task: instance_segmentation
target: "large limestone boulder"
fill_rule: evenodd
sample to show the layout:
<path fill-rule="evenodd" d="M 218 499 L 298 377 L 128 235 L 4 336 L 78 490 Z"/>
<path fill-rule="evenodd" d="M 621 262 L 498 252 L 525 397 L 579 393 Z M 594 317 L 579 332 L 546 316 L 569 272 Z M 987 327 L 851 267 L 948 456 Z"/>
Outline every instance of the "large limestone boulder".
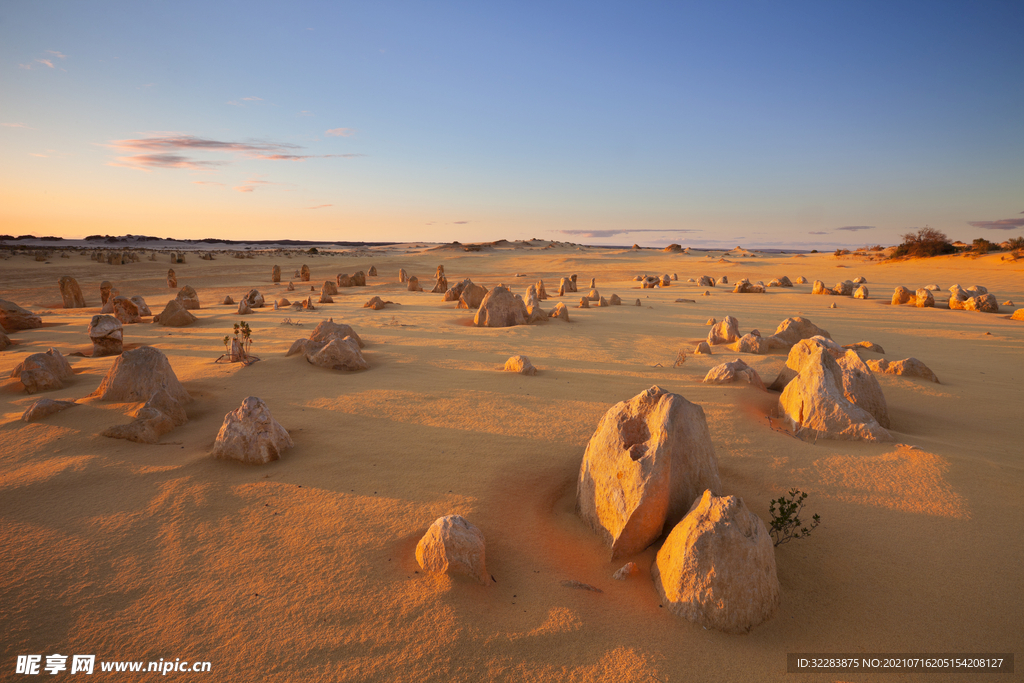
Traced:
<path fill-rule="evenodd" d="M 935 307 L 934 295 L 933 295 L 932 291 L 924 288 L 920 288 L 916 290 L 915 297 L 915 306 L 920 308 L 927 307 Z"/>
<path fill-rule="evenodd" d="M 783 276 L 780 278 L 776 278 L 770 281 L 768 284 L 769 287 L 794 287 L 792 282 L 787 276 Z"/>
<path fill-rule="evenodd" d="M 885 359 L 869 360 L 866 363 L 869 368 L 875 372 L 886 374 L 921 377 L 939 384 L 939 380 L 931 369 L 918 359 L 911 357 L 906 359 L 891 362 Z"/>
<path fill-rule="evenodd" d="M 437 278 L 434 286 L 431 291 L 431 293 L 446 293 L 448 289 L 448 282 L 446 277 L 442 274 L 441 276 Z"/>
<path fill-rule="evenodd" d="M 354 371 L 369 369 L 369 365 L 360 351 L 357 341 L 352 337 L 346 337 L 342 339 L 332 339 L 327 342 L 306 342 L 304 349 L 307 361 L 312 364 L 328 369 Z"/>
<path fill-rule="evenodd" d="M 264 464 L 279 459 L 285 449 L 292 447 L 294 443 L 288 433 L 272 416 L 265 402 L 257 397 L 250 396 L 244 399 L 239 408 L 226 414 L 220 430 L 216 438 L 212 454 L 217 458 L 237 460 L 253 464 Z"/>
<path fill-rule="evenodd" d="M 281 283 L 281 269 L 279 265 L 274 265 L 272 269 L 272 283 Z"/>
<path fill-rule="evenodd" d="M 780 398 L 780 409 L 796 435 L 806 438 L 823 438 L 845 440 L 890 441 L 894 438 L 868 411 L 856 405 L 845 397 L 843 385 L 843 370 L 826 348 L 816 347 L 796 377 L 785 387 Z"/>
<path fill-rule="evenodd" d="M 803 276 L 798 276 L 794 282 L 796 283 L 794 284 L 806 284 L 807 282 L 807 278 Z"/>
<path fill-rule="evenodd" d="M 891 428 L 891 423 L 886 401 L 879 382 L 870 369 L 854 350 L 848 350 L 837 361 L 842 371 L 842 383 L 844 396 L 854 404 L 867 411 L 885 429 Z"/>
<path fill-rule="evenodd" d="M 999 308 L 998 301 L 994 295 L 988 293 L 984 293 L 976 296 L 969 297 L 964 304 L 964 310 L 984 312 L 999 313 Z"/>
<path fill-rule="evenodd" d="M 417 562 L 423 570 L 430 572 L 464 575 L 485 585 L 491 581 L 486 566 L 485 538 L 479 529 L 459 515 L 447 515 L 436 520 L 417 544 L 415 554 Z"/>
<path fill-rule="evenodd" d="M 569 322 L 568 310 L 564 303 L 558 301 L 549 314 L 549 318 L 555 319 L 559 319 L 565 322 Z"/>
<path fill-rule="evenodd" d="M 812 286 L 812 294 L 821 295 L 828 295 L 832 294 L 832 291 L 825 287 L 824 283 L 820 280 L 815 280 Z"/>
<path fill-rule="evenodd" d="M 549 298 L 549 296 L 546 291 L 543 280 L 541 278 L 536 284 L 536 288 L 538 295 L 538 300 L 545 300 Z"/>
<path fill-rule="evenodd" d="M 108 315 L 95 315 L 92 319 L 88 328 L 88 334 L 93 344 L 92 357 L 98 357 L 116 355 L 121 355 L 123 347 L 123 325 L 116 317 Z"/>
<path fill-rule="evenodd" d="M 32 329 L 42 327 L 41 317 L 29 311 L 10 301 L 0 299 L 0 325 L 5 331 L 10 332 L 25 329 Z"/>
<path fill-rule="evenodd" d="M 301 268 L 299 277 L 300 281 L 306 282 L 310 281 L 310 270 L 308 266 L 304 264 Z"/>
<path fill-rule="evenodd" d="M 780 342 L 786 347 L 792 346 L 802 340 L 818 336 L 831 340 L 831 335 L 808 319 L 797 316 L 788 318 L 781 322 L 771 338 Z"/>
<path fill-rule="evenodd" d="M 734 350 L 744 353 L 758 354 L 759 355 L 766 354 L 773 347 L 767 338 L 763 338 L 752 332 L 741 337 L 733 346 Z"/>
<path fill-rule="evenodd" d="M 248 299 L 244 298 L 239 301 L 237 311 L 238 315 L 248 315 L 253 313 L 252 307 L 250 305 Z"/>
<path fill-rule="evenodd" d="M 611 548 L 613 559 L 641 552 L 658 538 L 666 527 L 676 524 L 705 489 L 719 491 L 721 487 L 717 462 L 703 409 L 682 397 L 654 386 L 629 400 L 618 403 L 607 411 L 587 447 L 578 477 L 576 512 L 583 520 L 602 536 Z"/>
<path fill-rule="evenodd" d="M 462 281 L 451 285 L 445 292 L 443 299 L 443 301 L 454 301 L 458 302 L 461 295 L 465 288 L 473 282 L 467 278 Z"/>
<path fill-rule="evenodd" d="M 135 402 L 146 401 L 161 389 L 165 390 L 172 399 L 183 405 L 193 400 L 178 380 L 166 356 L 159 350 L 150 346 L 142 346 L 138 348 L 123 352 L 114 362 L 99 386 L 92 394 L 101 400 L 117 402 Z"/>
<path fill-rule="evenodd" d="M 761 390 L 766 390 L 765 386 L 757 371 L 740 359 L 717 365 L 710 369 L 702 381 L 709 384 L 727 384 L 742 380 Z"/>
<path fill-rule="evenodd" d="M 140 443 L 154 444 L 159 442 L 160 437 L 173 429 L 186 423 L 187 416 L 183 407 L 165 388 L 160 387 L 135 414 L 135 420 L 125 425 L 119 425 L 106 429 L 101 435 L 111 438 L 118 438 Z"/>
<path fill-rule="evenodd" d="M 503 370 L 506 372 L 512 372 L 528 376 L 536 375 L 537 370 L 528 357 L 523 355 L 517 355 L 509 358 L 505 363 Z"/>
<path fill-rule="evenodd" d="M 374 310 L 380 310 L 384 309 L 387 304 L 391 304 L 394 302 L 386 301 L 382 300 L 379 296 L 374 296 L 363 305 L 364 308 L 370 308 Z"/>
<path fill-rule="evenodd" d="M 854 283 L 849 280 L 837 283 L 832 290 L 832 294 L 840 296 L 852 296 L 854 288 Z"/>
<path fill-rule="evenodd" d="M 698 286 L 707 286 L 714 287 L 715 283 L 714 279 L 706 275 L 704 275 L 699 278 L 698 282 Z"/>
<path fill-rule="evenodd" d="M 488 291 L 485 287 L 469 282 L 462 290 L 458 300 L 457 308 L 461 309 L 474 310 L 478 309 L 483 301 Z"/>
<path fill-rule="evenodd" d="M 167 304 L 162 312 L 153 318 L 153 322 L 163 326 L 182 327 L 190 325 L 198 319 L 187 310 L 178 299 L 172 299 Z"/>
<path fill-rule="evenodd" d="M 352 281 L 354 286 L 366 286 L 366 274 L 362 271 L 356 271 L 352 276 Z"/>
<path fill-rule="evenodd" d="M 264 307 L 265 303 L 265 298 L 257 289 L 250 289 L 244 297 L 251 309 L 256 309 Z M 335 291 L 331 293 L 336 293 L 336 289 Z"/>
<path fill-rule="evenodd" d="M 910 290 L 902 286 L 897 286 L 894 291 L 891 301 L 891 305 L 900 305 L 908 303 L 913 299 L 914 295 Z"/>
<path fill-rule="evenodd" d="M 800 340 L 790 349 L 785 366 L 780 372 L 775 381 L 768 387 L 772 390 L 780 392 L 797 376 L 804 365 L 814 354 L 817 349 L 823 349 L 836 360 L 842 358 L 847 350 L 830 339 L 823 336 L 815 336 L 808 339 Z"/>
<path fill-rule="evenodd" d="M 699 625 L 732 634 L 743 634 L 775 615 L 780 605 L 780 590 L 772 541 L 765 525 L 737 496 L 716 496 L 706 490 L 682 521 L 674 528 L 659 551 L 652 567 L 652 574 L 657 591 L 668 610 Z"/>
<path fill-rule="evenodd" d="M 336 276 L 336 281 L 337 287 L 347 288 L 355 286 L 352 277 L 346 273 L 341 273 Z"/>
<path fill-rule="evenodd" d="M 506 286 L 498 285 L 484 296 L 474 318 L 475 326 L 494 327 L 506 327 L 525 324 L 528 314 L 524 302 L 516 297 Z"/>
<path fill-rule="evenodd" d="M 407 291 L 416 292 L 422 292 L 423 290 L 419 283 L 418 277 L 414 276 L 409 276 L 407 279 Z"/>
<path fill-rule="evenodd" d="M 176 296 L 176 298 L 186 310 L 196 310 L 200 309 L 200 305 L 197 293 L 195 289 L 189 285 L 186 285 L 181 288 Z"/>
<path fill-rule="evenodd" d="M 1011 316 L 1011 320 L 1024 320 L 1024 307 L 1019 309 L 1015 310 Z"/>
<path fill-rule="evenodd" d="M 696 347 L 693 352 L 693 354 L 698 355 L 712 355 L 712 351 L 706 340 L 702 340 Z"/>
<path fill-rule="evenodd" d="M 64 308 L 81 308 L 86 306 L 85 300 L 78 283 L 72 276 L 63 276 L 58 281 L 59 287 L 63 302 Z"/>
<path fill-rule="evenodd" d="M 616 306 L 621 305 L 622 301 L 618 295 L 613 293 L 608 300 L 609 305 Z"/>
<path fill-rule="evenodd" d="M 727 316 L 723 320 L 712 326 L 707 338 L 708 343 L 711 345 L 731 343 L 737 341 L 740 336 L 738 328 L 738 320 L 732 316 Z"/>
<path fill-rule="evenodd" d="M 869 291 L 866 285 L 861 284 L 853 293 L 853 298 L 858 299 L 864 300 L 869 298 Z"/>
<path fill-rule="evenodd" d="M 346 324 L 334 323 L 333 318 L 329 319 L 318 324 L 309 337 L 309 341 L 320 342 L 326 342 L 336 339 L 343 339 L 347 337 L 352 337 L 355 341 L 360 349 L 365 347 L 364 343 L 352 327 Z"/>
<path fill-rule="evenodd" d="M 50 348 L 44 353 L 36 353 L 28 356 L 12 370 L 11 377 L 20 379 L 28 394 L 63 389 L 63 381 L 69 379 L 73 376 L 73 370 L 65 358 L 55 348 Z"/>

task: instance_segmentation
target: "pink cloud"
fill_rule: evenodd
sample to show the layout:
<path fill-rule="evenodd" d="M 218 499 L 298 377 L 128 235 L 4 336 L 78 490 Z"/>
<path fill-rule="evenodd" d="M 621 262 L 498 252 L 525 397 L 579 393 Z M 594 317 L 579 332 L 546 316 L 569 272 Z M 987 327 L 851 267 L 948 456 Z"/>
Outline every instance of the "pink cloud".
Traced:
<path fill-rule="evenodd" d="M 334 129 L 330 129 L 325 132 L 325 135 L 329 137 L 349 137 L 354 135 L 354 130 L 347 128 L 336 128 Z"/>

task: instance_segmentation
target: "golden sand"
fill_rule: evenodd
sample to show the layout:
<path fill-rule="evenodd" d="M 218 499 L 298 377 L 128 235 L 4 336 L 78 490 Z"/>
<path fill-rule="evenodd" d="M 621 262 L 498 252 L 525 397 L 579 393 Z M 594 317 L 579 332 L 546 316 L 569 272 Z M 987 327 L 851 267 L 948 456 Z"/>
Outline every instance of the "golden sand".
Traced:
<path fill-rule="evenodd" d="M 951 283 L 984 285 L 1002 301 L 1024 302 L 1024 267 L 991 255 L 974 260 L 954 257 L 890 264 L 813 254 L 806 257 L 705 253 L 559 248 L 471 252 L 383 249 L 370 257 L 265 255 L 174 264 L 179 284 L 195 286 L 203 306 L 194 326 L 125 325 L 125 345 L 151 344 L 164 352 L 195 402 L 186 407 L 190 420 L 152 446 L 105 438 L 99 432 L 128 420 L 133 406 L 87 400 L 115 359 L 70 357 L 75 376 L 63 390 L 29 396 L 9 371 L 30 352 L 90 350 L 87 323 L 99 310 L 99 283 L 109 279 L 123 295 L 142 295 L 156 314 L 174 293 L 164 282 L 169 258 L 111 267 L 78 255 L 41 264 L 24 255 L 0 262 L 0 296 L 45 315 L 42 329 L 10 332 L 15 345 L 0 353 L 0 624 L 0 679 L 12 675 L 18 654 L 92 653 L 102 660 L 210 660 L 208 680 L 241 681 L 514 681 L 785 681 L 788 652 L 1023 652 L 1024 456 L 1024 325 L 1007 315 L 945 310 L 942 302 Z M 806 508 L 824 519 L 812 536 L 776 548 L 783 603 L 777 616 L 742 637 L 707 631 L 661 609 L 649 574 L 656 547 L 634 557 L 640 573 L 616 582 L 606 547 L 573 515 L 575 479 L 587 441 L 605 410 L 655 384 L 704 406 L 720 465 L 724 493 L 737 495 L 766 521 L 769 501 L 796 486 L 809 494 Z M 715 347 L 712 357 L 688 355 L 707 331 L 706 319 L 730 315 L 767 335 L 787 316 L 807 316 L 841 344 L 868 340 L 884 346 L 888 360 L 918 357 L 942 382 L 881 375 L 897 443 L 803 442 L 768 425 L 777 398 L 744 385 L 709 386 L 700 381 L 712 365 L 742 356 L 769 383 L 785 362 L 784 351 L 757 357 Z M 519 293 L 542 277 L 552 295 L 560 277 L 578 272 L 581 290 L 595 276 L 600 294 L 622 296 L 623 307 L 576 309 L 581 293 L 563 298 L 572 319 L 498 330 L 468 327 L 472 314 L 434 294 L 409 292 L 397 279 L 402 267 L 428 289 L 439 263 L 452 284 L 467 276 L 489 288 L 502 281 Z M 491 586 L 418 572 L 414 544 L 436 517 L 457 512 L 479 527 L 486 537 Z M 280 460 L 263 467 L 218 461 L 208 455 L 224 416 L 250 394 L 261 397 L 296 443 Z M 284 351 L 326 317 L 352 325 L 364 340 L 370 371 L 352 373 L 322 370 Z M 300 300 L 336 274 L 372 266 L 381 273 L 364 287 L 345 289 L 314 313 L 264 308 L 243 318 L 219 301 L 257 287 L 267 299 Z M 766 281 L 784 275 L 833 283 L 863 275 L 873 298 L 811 296 L 809 284 L 756 295 L 685 284 L 704 274 Z M 256 364 L 215 364 L 233 324 L 243 319 L 252 327 Z M 916 287 L 940 284 L 937 309 L 889 306 L 893 286 Z M 78 399 L 81 405 L 27 425 L 20 414 L 37 398 Z M 62 275 L 76 276 L 92 308 L 62 310 L 56 281 Z M 526 354 L 540 371 L 534 378 L 500 372 L 507 357 Z M 681 278 L 666 289 L 641 290 L 633 275 L 669 273 Z M 305 262 L 314 276 L 286 294 L 286 281 Z M 400 304 L 378 312 L 361 307 L 373 294 Z M 562 587 L 565 579 L 592 584 L 604 593 Z M 272 265 L 282 265 L 285 283 L 270 283 Z M 803 674 L 806 681 L 849 679 Z M 681 348 L 689 358 L 673 368 Z"/>

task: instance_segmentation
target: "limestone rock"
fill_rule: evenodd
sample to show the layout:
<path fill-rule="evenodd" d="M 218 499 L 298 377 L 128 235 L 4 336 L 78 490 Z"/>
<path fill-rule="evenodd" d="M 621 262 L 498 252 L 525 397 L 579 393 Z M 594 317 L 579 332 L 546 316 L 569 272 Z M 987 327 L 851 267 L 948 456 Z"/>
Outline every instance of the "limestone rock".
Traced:
<path fill-rule="evenodd" d="M 446 293 L 448 288 L 448 282 L 445 276 L 443 275 L 436 279 L 435 286 L 432 288 L 431 293 Z"/>
<path fill-rule="evenodd" d="M 838 306 L 834 301 L 829 307 L 830 309 L 834 309 L 838 308 Z"/>
<path fill-rule="evenodd" d="M 123 325 L 116 317 L 108 315 L 94 315 L 87 330 L 93 345 L 92 357 L 99 357 L 122 354 L 123 345 Z"/>
<path fill-rule="evenodd" d="M 652 574 L 658 594 L 669 611 L 699 625 L 732 634 L 744 634 L 775 615 L 779 607 L 781 590 L 777 575 L 773 543 L 767 529 L 761 519 L 747 509 L 741 498 L 734 496 L 719 497 L 706 490 L 682 521 L 671 531 L 652 566 Z"/>
<path fill-rule="evenodd" d="M 409 276 L 407 281 L 408 283 L 407 290 L 413 292 L 422 292 L 423 290 L 419 283 L 417 276 Z"/>
<path fill-rule="evenodd" d="M 693 352 L 696 355 L 712 355 L 712 351 L 711 348 L 707 342 L 702 340 L 696 347 Z"/>
<path fill-rule="evenodd" d="M 78 283 L 72 276 L 64 276 L 59 279 L 58 283 L 63 302 L 64 308 L 81 308 L 86 306 L 85 300 Z"/>
<path fill-rule="evenodd" d="M 609 305 L 616 306 L 621 305 L 621 299 L 618 295 L 613 293 L 609 298 Z"/>
<path fill-rule="evenodd" d="M 238 315 L 245 315 L 252 314 L 253 312 L 248 300 L 249 299 L 243 298 L 239 302 L 237 311 Z"/>
<path fill-rule="evenodd" d="M 109 281 L 103 281 L 100 286 L 101 300 L 101 305 L 106 303 L 111 294 L 112 286 Z"/>
<path fill-rule="evenodd" d="M 586 298 L 594 302 L 599 301 L 601 297 L 599 293 L 596 289 L 591 289 L 589 293 L 587 294 Z"/>
<path fill-rule="evenodd" d="M 288 285 L 287 286 L 287 291 L 295 291 L 295 288 L 293 282 L 289 281 Z"/>
<path fill-rule="evenodd" d="M 310 270 L 308 266 L 304 264 L 301 268 L 299 276 L 300 281 L 306 282 L 310 281 Z"/>
<path fill-rule="evenodd" d="M 988 293 L 984 293 L 979 295 L 968 298 L 964 305 L 965 310 L 972 311 L 999 313 L 999 308 L 998 302 L 994 295 Z"/>
<path fill-rule="evenodd" d="M 1011 316 L 1011 320 L 1024 320 L 1024 307 L 1019 309 L 1015 310 Z"/>
<path fill-rule="evenodd" d="M 9 332 L 26 329 L 32 329 L 42 327 L 41 317 L 29 311 L 10 301 L 0 299 L 0 325 L 5 331 Z"/>
<path fill-rule="evenodd" d="M 780 345 L 773 344 L 773 348 L 783 348 L 791 346 L 802 340 L 818 336 L 831 339 L 829 332 L 819 327 L 808 319 L 797 316 L 788 318 L 781 322 L 769 339 L 777 341 Z"/>
<path fill-rule="evenodd" d="M 8 335 L 0 327 L 0 350 L 4 350 L 12 345 L 12 343 Z"/>
<path fill-rule="evenodd" d="M 187 422 L 187 417 L 183 406 L 162 387 L 155 391 L 142 408 L 136 412 L 134 421 L 125 425 L 118 425 L 105 430 L 102 435 L 111 438 L 119 438 L 141 443 L 156 444 L 162 435 Z"/>
<path fill-rule="evenodd" d="M 407 282 L 409 277 L 407 273 L 404 269 L 399 269 L 399 283 L 403 284 Z"/>
<path fill-rule="evenodd" d="M 167 282 L 168 288 L 178 288 L 177 280 L 175 272 L 173 269 L 169 269 L 167 276 Z M 171 260 L 175 263 L 176 261 Z"/>
<path fill-rule="evenodd" d="M 776 278 L 770 281 L 768 284 L 769 287 L 793 287 L 793 284 L 787 276 L 783 276 L 782 278 Z"/>
<path fill-rule="evenodd" d="M 541 278 L 536 284 L 536 288 L 538 295 L 538 300 L 544 300 L 550 298 L 545 289 L 543 280 Z"/>
<path fill-rule="evenodd" d="M 252 309 L 256 309 L 264 307 L 265 303 L 265 298 L 257 289 L 251 289 L 246 294 L 244 298 L 248 301 L 249 307 Z"/>
<path fill-rule="evenodd" d="M 868 341 L 863 341 L 855 343 L 843 345 L 843 348 L 848 349 L 863 349 L 883 354 L 885 353 L 882 347 L 875 343 Z"/>
<path fill-rule="evenodd" d="M 458 303 L 456 307 L 460 309 L 474 310 L 479 309 L 488 291 L 485 287 L 469 282 L 463 289 L 458 299 Z"/>
<path fill-rule="evenodd" d="M 741 352 L 761 355 L 768 353 L 771 347 L 767 340 L 763 339 L 758 335 L 756 335 L 751 332 L 741 337 L 735 344 L 735 350 Z"/>
<path fill-rule="evenodd" d="M 363 308 L 370 308 L 374 310 L 382 310 L 388 304 L 394 303 L 393 302 L 387 301 L 382 300 L 379 296 L 374 296 L 364 304 Z"/>
<path fill-rule="evenodd" d="M 358 271 L 352 275 L 352 281 L 354 286 L 366 286 L 366 274 L 362 271 Z"/>
<path fill-rule="evenodd" d="M 854 285 L 855 284 L 863 284 L 867 283 L 867 279 L 862 276 L 859 276 L 853 280 Z"/>
<path fill-rule="evenodd" d="M 622 581 L 626 580 L 629 576 L 639 573 L 639 569 L 635 563 L 636 562 L 628 562 L 613 574 L 613 579 Z"/>
<path fill-rule="evenodd" d="M 892 362 L 884 359 L 872 360 L 867 361 L 867 366 L 872 370 L 879 373 L 896 375 L 921 377 L 939 383 L 938 379 L 934 372 L 918 359 L 912 357 Z"/>
<path fill-rule="evenodd" d="M 586 297 L 582 297 L 578 305 L 578 308 L 590 308 L 590 304 L 589 306 L 590 300 Z"/>
<path fill-rule="evenodd" d="M 705 489 L 721 490 L 718 466 L 703 409 L 682 397 L 654 386 L 629 400 L 618 403 L 607 411 L 587 447 L 578 477 L 576 511 L 583 520 L 602 536 L 611 547 L 613 559 L 641 552 L 659 537 L 665 528 L 676 523 Z"/>
<path fill-rule="evenodd" d="M 812 294 L 821 295 L 828 295 L 832 294 L 832 291 L 825 287 L 824 283 L 820 280 L 815 280 L 812 286 Z"/>
<path fill-rule="evenodd" d="M 707 342 L 711 345 L 731 343 L 736 341 L 740 338 L 738 327 L 738 323 L 737 319 L 731 316 L 727 316 L 722 321 L 712 326 L 707 338 Z"/>
<path fill-rule="evenodd" d="M 272 416 L 265 402 L 257 397 L 250 396 L 243 400 L 239 408 L 227 414 L 216 438 L 212 454 L 217 458 L 232 459 L 253 464 L 264 464 L 279 459 L 285 449 L 292 447 L 294 443 L 288 433 Z"/>
<path fill-rule="evenodd" d="M 129 298 L 133 304 L 134 303 L 138 310 L 140 316 L 151 316 L 152 313 L 143 297 L 139 295 L 135 295 Z"/>
<path fill-rule="evenodd" d="M 702 381 L 709 384 L 723 384 L 732 383 L 742 379 L 759 389 L 766 390 L 765 386 L 757 371 L 740 359 L 735 359 L 734 361 L 723 363 L 711 368 Z"/>
<path fill-rule="evenodd" d="M 176 296 L 176 298 L 186 310 L 197 310 L 201 308 L 196 290 L 189 285 L 186 285 L 181 288 Z"/>
<path fill-rule="evenodd" d="M 328 369 L 354 371 L 369 369 L 369 365 L 361 353 L 357 341 L 352 337 L 346 337 L 342 339 L 332 339 L 326 343 L 320 342 L 306 342 L 305 354 L 307 362 Z"/>
<path fill-rule="evenodd" d="M 564 303 L 558 302 L 549 314 L 549 318 L 562 320 L 565 322 L 569 322 L 569 317 L 567 308 Z"/>
<path fill-rule="evenodd" d="M 355 286 L 352 277 L 345 273 L 336 275 L 336 286 L 346 288 Z"/>
<path fill-rule="evenodd" d="M 517 355 L 509 358 L 504 365 L 504 371 L 509 372 L 532 376 L 536 374 L 537 370 L 532 364 L 530 360 L 527 356 Z"/>
<path fill-rule="evenodd" d="M 914 296 L 909 289 L 902 286 L 897 286 L 894 291 L 891 302 L 891 305 L 902 305 L 910 302 Z"/>
<path fill-rule="evenodd" d="M 70 379 L 73 375 L 73 370 L 65 358 L 55 348 L 49 348 L 46 352 L 31 354 L 20 363 L 12 370 L 11 377 L 20 379 L 28 394 L 63 389 L 63 380 Z"/>
<path fill-rule="evenodd" d="M 131 300 L 123 296 L 117 296 L 110 300 L 113 304 L 113 312 L 115 317 L 123 324 L 133 324 L 141 322 L 141 313 L 137 305 Z"/>
<path fill-rule="evenodd" d="M 308 339 L 315 342 L 325 342 L 336 339 L 341 340 L 347 337 L 352 337 L 360 349 L 365 347 L 364 343 L 352 327 L 346 324 L 333 323 L 333 317 L 318 324 Z"/>
<path fill-rule="evenodd" d="M 326 292 L 322 292 L 318 300 L 318 303 L 323 304 L 334 303 L 334 301 L 330 294 L 327 294 Z"/>
<path fill-rule="evenodd" d="M 190 325 L 198 319 L 186 309 L 178 299 L 172 299 L 167 304 L 163 312 L 153 318 L 153 322 L 158 323 L 163 326 L 181 327 Z"/>
<path fill-rule="evenodd" d="M 842 282 L 837 283 L 832 290 L 832 294 L 839 296 L 852 296 L 854 285 L 852 281 L 847 280 Z"/>
<path fill-rule="evenodd" d="M 99 386 L 91 395 L 105 401 L 122 402 L 136 402 L 149 400 L 156 392 L 162 389 L 175 401 L 183 405 L 189 403 L 192 399 L 178 380 L 166 356 L 159 350 L 150 346 L 142 346 L 138 348 L 123 352 L 114 362 Z"/>
<path fill-rule="evenodd" d="M 847 350 L 846 354 L 836 360 L 842 371 L 842 382 L 844 395 L 850 402 L 867 411 L 884 429 L 889 429 L 891 424 L 886 401 L 880 385 L 867 365 L 860 358 L 854 350 Z"/>
<path fill-rule="evenodd" d="M 915 297 L 915 306 L 920 308 L 929 307 L 934 307 L 935 305 L 934 297 L 932 291 L 924 288 L 920 288 L 916 290 Z"/>
<path fill-rule="evenodd" d="M 524 302 L 513 295 L 511 291 L 506 287 L 498 285 L 485 295 L 474 318 L 474 325 L 485 327 L 505 327 L 526 324 L 527 312 Z"/>
<path fill-rule="evenodd" d="M 226 296 L 225 296 L 222 302 L 222 305 L 235 305 L 235 301 L 233 299 L 230 295 Z"/>
<path fill-rule="evenodd" d="M 823 438 L 843 440 L 892 441 L 892 437 L 869 412 L 848 400 L 844 394 L 843 372 L 839 364 L 825 348 L 815 347 L 797 375 L 784 389 L 780 398 L 780 410 L 797 435 L 806 438 Z"/>
<path fill-rule="evenodd" d="M 806 278 L 802 276 L 798 276 L 794 282 L 796 283 L 794 284 L 804 284 L 808 283 Z"/>
<path fill-rule="evenodd" d="M 39 420 L 66 409 L 78 405 L 74 400 L 53 400 L 44 398 L 36 401 L 29 406 L 24 412 L 21 419 L 25 422 L 33 422 Z"/>
<path fill-rule="evenodd" d="M 697 284 L 702 287 L 709 286 L 714 287 L 715 283 L 714 279 L 705 275 L 700 277 Z"/>
<path fill-rule="evenodd" d="M 855 290 L 853 294 L 853 298 L 858 299 L 869 299 L 869 291 L 867 287 L 862 284 Z"/>
<path fill-rule="evenodd" d="M 486 566 L 486 553 L 484 536 L 480 530 L 459 515 L 447 515 L 436 520 L 417 544 L 415 554 L 417 562 L 423 570 L 430 572 L 464 575 L 486 586 L 491 581 Z"/>
<path fill-rule="evenodd" d="M 367 274 L 370 276 L 377 276 L 377 270 L 375 266 L 371 266 L 369 269 Z"/>
<path fill-rule="evenodd" d="M 274 265 L 272 269 L 272 282 L 277 283 L 281 282 L 281 269 L 279 265 Z"/>
<path fill-rule="evenodd" d="M 934 292 L 940 290 L 939 286 L 935 284 L 930 284 L 925 286 L 925 289 L 927 289 Z"/>
<path fill-rule="evenodd" d="M 445 270 L 443 264 L 439 264 L 435 272 L 435 280 L 440 278 L 445 277 Z"/>

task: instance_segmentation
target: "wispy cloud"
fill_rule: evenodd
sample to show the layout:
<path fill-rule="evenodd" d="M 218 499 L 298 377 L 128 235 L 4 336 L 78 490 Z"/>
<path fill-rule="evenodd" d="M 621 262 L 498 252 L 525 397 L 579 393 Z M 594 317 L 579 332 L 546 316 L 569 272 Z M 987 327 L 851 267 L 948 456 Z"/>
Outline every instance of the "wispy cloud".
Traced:
<path fill-rule="evenodd" d="M 350 137 L 354 134 L 354 130 L 347 128 L 336 128 L 325 131 L 325 135 L 329 137 Z"/>
<path fill-rule="evenodd" d="M 140 153 L 118 157 L 111 165 L 147 170 L 155 168 L 182 168 L 192 170 L 199 170 L 230 163 L 224 159 L 208 160 L 198 158 L 192 155 L 203 153 L 214 153 L 227 154 L 231 157 L 253 159 L 281 161 L 301 161 L 314 158 L 354 158 L 363 154 L 343 154 L 313 155 L 297 153 L 303 147 L 290 143 L 256 141 L 252 142 L 236 142 L 215 140 L 189 135 L 172 133 L 155 135 L 151 137 L 110 141 L 107 146 L 122 152 Z"/>
<path fill-rule="evenodd" d="M 458 225 L 467 224 L 471 221 L 467 221 L 463 220 L 465 221 L 454 221 L 453 223 Z"/>
<path fill-rule="evenodd" d="M 25 124 L 21 123 L 0 123 L 0 126 L 13 128 L 32 129 Z"/>
<path fill-rule="evenodd" d="M 606 230 L 564 230 L 556 231 L 563 234 L 594 238 L 609 237 L 620 235 L 636 233 L 657 233 L 664 234 L 687 233 L 701 232 L 701 230 L 695 229 L 610 229 Z"/>
<path fill-rule="evenodd" d="M 308 110 L 303 110 L 299 112 L 298 112 L 297 116 L 302 116 L 307 117 L 314 116 L 313 112 L 312 112 Z"/>
<path fill-rule="evenodd" d="M 205 186 L 215 186 L 224 187 L 225 185 L 224 183 L 213 181 L 193 181 L 193 185 L 194 184 Z"/>
<path fill-rule="evenodd" d="M 1024 219 L 1005 219 L 996 221 L 978 221 L 968 222 L 972 227 L 991 230 L 1011 230 L 1024 227 Z"/>
<path fill-rule="evenodd" d="M 242 100 L 245 101 L 263 101 L 263 98 L 258 97 L 254 96 L 251 96 L 247 97 L 243 97 Z"/>
<path fill-rule="evenodd" d="M 318 209 L 331 207 L 334 205 L 332 204 L 323 204 L 321 205 L 314 206 L 308 207 L 305 208 L 309 209 Z"/>
<path fill-rule="evenodd" d="M 58 59 L 62 60 L 66 59 L 66 55 L 58 51 L 50 50 L 45 50 L 46 54 L 50 55 L 50 57 L 38 57 L 27 63 L 19 63 L 19 68 L 30 70 L 44 66 L 51 69 L 59 68 L 54 65 L 54 59 Z"/>
<path fill-rule="evenodd" d="M 809 231 L 808 234 L 815 235 L 825 235 L 830 233 L 827 231 Z"/>
<path fill-rule="evenodd" d="M 875 229 L 876 226 L 846 226 L 835 229 L 841 231 L 859 231 L 866 230 Z"/>
<path fill-rule="evenodd" d="M 233 189 L 239 192 L 246 193 L 250 193 L 263 186 L 272 185 L 279 185 L 283 184 L 274 182 L 256 179 L 251 179 L 243 182 L 242 185 L 236 186 Z"/>

